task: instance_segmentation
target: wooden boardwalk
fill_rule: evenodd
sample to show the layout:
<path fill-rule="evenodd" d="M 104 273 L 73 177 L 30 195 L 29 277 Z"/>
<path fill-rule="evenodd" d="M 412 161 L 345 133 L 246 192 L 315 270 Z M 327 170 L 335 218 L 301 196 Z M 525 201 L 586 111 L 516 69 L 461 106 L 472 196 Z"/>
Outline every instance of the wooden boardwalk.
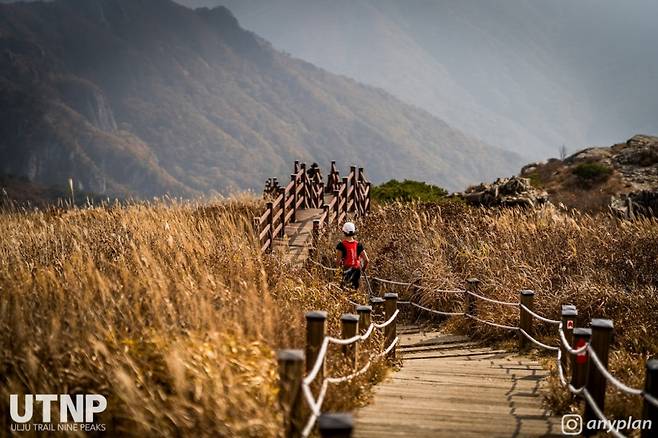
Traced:
<path fill-rule="evenodd" d="M 281 258 L 287 263 L 297 266 L 301 266 L 309 256 L 309 249 L 312 245 L 313 238 L 312 234 L 313 230 L 313 221 L 319 218 L 322 213 L 322 209 L 305 209 L 297 211 L 297 221 L 286 225 L 285 229 L 286 237 L 283 239 L 274 239 L 273 252 L 278 253 Z"/>
<path fill-rule="evenodd" d="M 296 222 L 291 222 L 285 226 L 285 239 L 274 239 L 273 250 L 276 253 L 287 263 L 296 266 L 301 267 L 309 256 L 309 250 L 313 244 L 313 221 L 319 219 L 323 213 L 322 209 L 307 208 L 298 210 L 296 214 Z M 330 195 L 325 195 L 324 199 L 326 204 L 330 199 Z"/>
<path fill-rule="evenodd" d="M 560 436 L 560 418 L 550 416 L 542 406 L 541 387 L 549 373 L 534 360 L 500 350 L 496 350 L 471 341 L 467 337 L 435 332 L 424 332 L 418 327 L 403 327 L 400 334 L 403 366 L 386 380 L 375 387 L 373 403 L 357 411 L 354 436 L 358 438 L 383 437 L 531 437 Z"/>

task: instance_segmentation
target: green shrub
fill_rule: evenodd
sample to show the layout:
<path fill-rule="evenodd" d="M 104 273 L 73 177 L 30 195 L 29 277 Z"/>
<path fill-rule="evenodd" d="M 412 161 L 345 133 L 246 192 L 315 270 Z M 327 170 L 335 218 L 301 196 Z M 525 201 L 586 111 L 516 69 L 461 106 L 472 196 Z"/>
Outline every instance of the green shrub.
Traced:
<path fill-rule="evenodd" d="M 538 171 L 534 171 L 526 175 L 523 176 L 527 177 L 530 181 L 530 183 L 533 187 L 538 188 L 543 188 L 544 183 Z"/>
<path fill-rule="evenodd" d="M 600 181 L 604 180 L 608 178 L 612 172 L 611 168 L 603 164 L 597 163 L 583 163 L 578 165 L 574 168 L 573 173 L 581 179 L 585 181 L 591 182 L 596 181 Z"/>
<path fill-rule="evenodd" d="M 448 192 L 440 187 L 422 182 L 410 180 L 405 180 L 401 182 L 394 179 L 378 186 L 374 186 L 372 190 L 372 198 L 377 202 L 383 203 L 397 201 L 409 202 L 413 201 L 430 202 L 436 202 L 444 199 Z"/>

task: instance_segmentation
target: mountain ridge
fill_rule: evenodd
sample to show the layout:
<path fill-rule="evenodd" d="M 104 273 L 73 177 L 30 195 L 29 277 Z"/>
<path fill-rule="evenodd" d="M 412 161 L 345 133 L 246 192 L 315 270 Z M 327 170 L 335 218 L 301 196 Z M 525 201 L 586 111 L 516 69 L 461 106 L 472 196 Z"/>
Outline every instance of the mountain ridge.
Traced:
<path fill-rule="evenodd" d="M 81 189 L 101 194 L 110 193 L 149 196 L 170 193 L 187 197 L 243 189 L 258 189 L 267 176 L 288 174 L 292 159 L 325 162 L 336 160 L 343 166 L 357 162 L 366 167 L 375 182 L 392 177 L 422 179 L 454 189 L 475 181 L 511 171 L 522 162 L 518 156 L 476 141 L 426 112 L 402 103 L 381 89 L 365 86 L 274 50 L 269 42 L 242 28 L 231 12 L 223 7 L 193 11 L 168 0 L 61 0 L 45 3 L 20 3 L 0 6 L 0 52 L 6 61 L 0 69 L 0 135 L 0 173 L 26 175 L 36 182 L 50 184 L 74 179 Z M 13 121 L 19 117 L 26 125 L 19 130 Z"/>

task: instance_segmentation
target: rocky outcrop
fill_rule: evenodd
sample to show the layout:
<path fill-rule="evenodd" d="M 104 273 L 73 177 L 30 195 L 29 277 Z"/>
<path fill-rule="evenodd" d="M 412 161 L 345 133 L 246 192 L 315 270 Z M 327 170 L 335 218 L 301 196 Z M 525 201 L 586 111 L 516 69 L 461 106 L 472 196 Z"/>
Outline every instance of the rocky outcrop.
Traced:
<path fill-rule="evenodd" d="M 553 204 L 576 209 L 590 213 L 606 212 L 611 211 L 620 216 L 630 218 L 641 216 L 658 216 L 655 199 L 658 195 L 658 137 L 646 135 L 636 135 L 625 142 L 608 147 L 590 147 L 574 153 L 563 160 L 551 159 L 544 162 L 528 164 L 521 169 L 520 177 L 530 178 L 534 186 L 546 191 Z"/>
<path fill-rule="evenodd" d="M 109 133 L 114 133 L 117 129 L 117 124 L 111 107 L 106 97 L 99 87 L 89 81 L 74 77 L 66 77 L 55 79 L 54 84 L 57 88 L 64 103 L 85 117 L 89 123 L 100 130 Z"/>
<path fill-rule="evenodd" d="M 628 219 L 635 219 L 641 217 L 658 217 L 658 190 L 651 191 L 645 190 L 631 193 L 617 197 L 613 197 L 611 201 L 610 208 L 613 213 L 620 217 Z"/>
<path fill-rule="evenodd" d="M 477 186 L 472 186 L 463 193 L 457 195 L 472 205 L 491 207 L 510 207 L 519 206 L 529 208 L 533 208 L 545 204 L 548 200 L 548 195 L 545 191 L 538 190 L 532 186 L 529 179 L 515 176 L 510 178 L 501 178 L 490 184 L 481 184 Z"/>

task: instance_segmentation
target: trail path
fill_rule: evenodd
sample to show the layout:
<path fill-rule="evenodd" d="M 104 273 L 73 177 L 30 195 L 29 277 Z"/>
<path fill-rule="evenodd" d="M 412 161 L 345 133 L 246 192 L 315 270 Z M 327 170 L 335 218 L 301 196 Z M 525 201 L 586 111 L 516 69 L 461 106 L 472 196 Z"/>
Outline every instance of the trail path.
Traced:
<path fill-rule="evenodd" d="M 512 436 L 527 437 L 560 436 L 560 418 L 550 416 L 542 406 L 541 387 L 544 379 L 549 373 L 537 362 L 529 358 L 490 348 L 471 341 L 467 337 L 435 332 L 425 332 L 418 326 L 402 327 L 401 352 L 404 366 L 375 388 L 373 403 L 357 412 L 354 436 L 358 438 L 381 437 L 508 437 Z"/>

